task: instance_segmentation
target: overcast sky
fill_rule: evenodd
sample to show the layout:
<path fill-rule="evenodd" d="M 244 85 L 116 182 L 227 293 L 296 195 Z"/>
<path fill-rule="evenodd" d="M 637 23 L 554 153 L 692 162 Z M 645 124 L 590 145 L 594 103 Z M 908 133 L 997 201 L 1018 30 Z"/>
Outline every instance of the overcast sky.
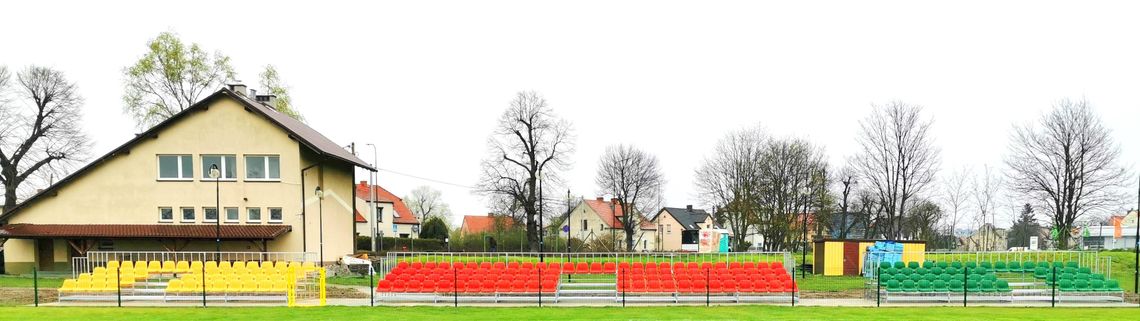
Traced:
<path fill-rule="evenodd" d="M 1087 97 L 1113 133 L 1123 151 L 1122 164 L 1135 173 L 1140 148 L 1140 20 L 1136 1 L 964 1 L 816 2 L 762 3 L 758 1 L 398 1 L 285 3 L 236 1 L 155 2 L 36 1 L 7 2 L 0 6 L 0 63 L 17 70 L 32 63 L 57 68 L 78 84 L 86 100 L 84 127 L 95 143 L 93 156 L 101 155 L 129 139 L 137 131 L 122 110 L 123 69 L 144 54 L 146 42 L 165 30 L 231 57 L 241 80 L 254 86 L 263 65 L 273 63 L 292 90 L 294 101 L 310 125 L 341 144 L 356 142 L 362 159 L 372 161 L 367 143 L 378 144 L 379 168 L 466 186 L 475 184 L 489 133 L 517 90 L 533 90 L 542 93 L 558 114 L 573 123 L 578 140 L 573 169 L 566 174 L 572 194 L 594 197 L 596 160 L 608 144 L 630 143 L 658 156 L 666 174 L 666 205 L 700 204 L 693 187 L 693 171 L 725 132 L 760 123 L 774 136 L 802 136 L 824 146 L 833 166 L 840 166 L 851 155 L 859 121 L 870 112 L 872 104 L 898 100 L 925 106 L 925 115 L 934 119 L 935 142 L 942 151 L 943 174 L 964 166 L 1000 168 L 1012 124 L 1034 121 L 1057 99 Z M 400 196 L 423 184 L 438 188 L 457 215 L 486 213 L 485 201 L 466 188 L 380 171 L 380 184 Z M 1012 212 L 1012 206 L 1004 206 L 999 216 Z M 1025 200 L 1004 199 L 1011 205 Z"/>

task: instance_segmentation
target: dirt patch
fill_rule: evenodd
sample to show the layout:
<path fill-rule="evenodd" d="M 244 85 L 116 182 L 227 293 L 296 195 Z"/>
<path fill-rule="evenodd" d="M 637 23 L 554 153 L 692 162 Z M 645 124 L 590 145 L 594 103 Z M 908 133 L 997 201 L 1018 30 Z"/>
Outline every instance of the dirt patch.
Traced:
<path fill-rule="evenodd" d="M 0 306 L 29 305 L 34 303 L 33 288 L 0 288 Z M 57 289 L 39 289 L 40 304 L 54 302 L 58 301 Z"/>
<path fill-rule="evenodd" d="M 822 299 L 829 298 L 862 298 L 864 293 L 863 290 L 844 290 L 846 291 L 816 292 L 806 291 L 801 293 L 802 298 Z"/>
<path fill-rule="evenodd" d="M 353 288 L 340 287 L 330 286 L 326 286 L 326 298 L 369 298 L 369 293 L 363 293 Z"/>

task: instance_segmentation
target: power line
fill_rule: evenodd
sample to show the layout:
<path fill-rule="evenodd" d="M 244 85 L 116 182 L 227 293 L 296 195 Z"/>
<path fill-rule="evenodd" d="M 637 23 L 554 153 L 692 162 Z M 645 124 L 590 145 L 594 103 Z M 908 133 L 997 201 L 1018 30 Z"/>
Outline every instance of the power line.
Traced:
<path fill-rule="evenodd" d="M 387 169 L 381 168 L 377 168 L 377 170 L 391 173 L 399 175 L 413 178 L 432 182 L 442 184 L 454 186 L 472 190 L 476 187 L 466 185 L 453 183 L 435 179 L 409 174 Z"/>

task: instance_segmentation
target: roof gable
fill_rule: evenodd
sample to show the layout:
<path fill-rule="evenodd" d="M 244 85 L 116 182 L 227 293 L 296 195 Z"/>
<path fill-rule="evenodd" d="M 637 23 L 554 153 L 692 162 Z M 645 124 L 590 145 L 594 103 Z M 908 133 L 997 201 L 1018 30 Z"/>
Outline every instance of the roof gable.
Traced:
<path fill-rule="evenodd" d="M 420 224 L 415 216 L 401 199 L 389 191 L 378 185 L 373 185 L 373 191 L 377 202 L 392 203 L 394 208 L 393 219 L 394 223 L 399 224 Z M 361 182 L 356 185 L 356 195 L 366 201 L 370 201 L 369 190 L 367 182 Z"/>
<path fill-rule="evenodd" d="M 350 164 L 368 169 L 373 169 L 369 164 L 361 160 L 307 125 L 278 112 L 266 105 L 255 101 L 244 95 L 233 91 L 226 87 L 206 97 L 187 108 L 144 131 L 106 154 L 88 163 L 57 182 L 38 192 L 22 202 L 0 214 L 0 224 L 5 223 L 11 216 L 47 195 L 54 195 L 62 187 L 96 168 L 113 157 L 118 155 L 129 154 L 132 148 L 148 139 L 158 138 L 160 133 L 177 123 L 193 115 L 197 115 L 199 111 L 206 110 L 216 102 L 222 99 L 230 99 L 236 101 L 247 110 L 261 116 L 287 133 L 292 138 L 321 156 L 327 156 Z"/>
<path fill-rule="evenodd" d="M 710 216 L 705 210 L 701 209 L 678 208 L 670 207 L 664 207 L 658 212 L 657 216 L 661 216 L 661 213 L 666 213 L 679 222 L 684 230 L 697 230 L 701 228 L 698 224 L 705 222 Z"/>
<path fill-rule="evenodd" d="M 608 227 L 616 229 L 623 229 L 624 227 L 621 217 L 625 215 L 620 205 L 617 204 L 616 200 L 612 200 L 608 201 L 596 199 L 587 199 L 582 202 L 592 210 Z M 656 230 L 656 226 L 643 216 L 638 215 L 640 219 L 639 228 L 645 230 Z"/>

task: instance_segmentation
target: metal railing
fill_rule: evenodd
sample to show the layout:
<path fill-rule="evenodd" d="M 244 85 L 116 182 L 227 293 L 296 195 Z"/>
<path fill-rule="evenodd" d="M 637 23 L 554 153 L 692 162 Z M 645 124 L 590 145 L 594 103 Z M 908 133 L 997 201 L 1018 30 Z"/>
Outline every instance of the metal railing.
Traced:
<path fill-rule="evenodd" d="M 106 262 L 113 261 L 157 262 L 174 261 L 213 261 L 220 262 L 224 261 L 237 262 L 316 262 L 317 253 L 295 252 L 178 252 L 156 251 L 89 251 L 86 256 L 87 263 L 90 268 L 102 266 L 106 266 Z"/>
<path fill-rule="evenodd" d="M 793 274 L 794 260 L 788 252 L 750 252 L 704 253 L 650 252 L 635 252 L 555 253 L 545 253 L 540 256 L 537 252 L 389 252 L 378 266 L 378 275 L 381 279 L 400 262 L 474 262 L 478 263 L 487 262 L 540 262 L 568 262 L 572 263 L 585 262 L 589 263 L 598 262 L 640 262 L 645 263 L 650 262 L 667 263 L 671 264 L 679 262 L 713 263 L 722 262 L 779 262 L 789 274 Z"/>

